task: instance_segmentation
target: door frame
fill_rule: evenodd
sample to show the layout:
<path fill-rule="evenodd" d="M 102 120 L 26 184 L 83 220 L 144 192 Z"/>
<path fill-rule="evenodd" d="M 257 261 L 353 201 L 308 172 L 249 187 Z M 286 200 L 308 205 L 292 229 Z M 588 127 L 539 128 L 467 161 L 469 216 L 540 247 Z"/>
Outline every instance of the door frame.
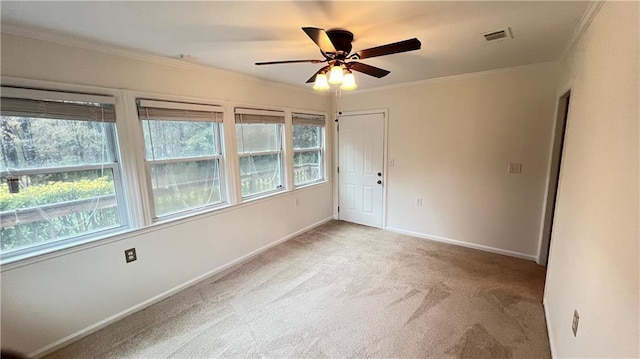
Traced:
<path fill-rule="evenodd" d="M 555 220 L 555 213 L 557 206 L 558 192 L 560 188 L 561 181 L 562 167 L 567 141 L 569 118 L 571 112 L 572 82 L 562 87 L 556 94 L 556 104 L 552 129 L 550 150 L 547 170 L 545 190 L 539 236 L 538 252 L 536 263 L 542 266 L 548 267 L 548 261 L 551 248 L 551 241 L 553 234 L 553 227 Z M 554 194 L 550 192 L 554 183 L 555 189 Z M 558 172 L 554 175 L 554 167 Z"/>
<path fill-rule="evenodd" d="M 386 229 L 387 209 L 388 154 L 387 152 L 388 146 L 388 128 L 389 112 L 387 108 L 380 109 L 360 110 L 338 112 L 338 115 L 333 123 L 333 156 L 332 171 L 334 180 L 333 185 L 333 218 L 339 220 L 338 206 L 340 202 L 339 197 L 340 178 L 337 169 L 339 165 L 339 134 L 338 127 L 340 118 L 349 116 L 375 114 L 383 114 L 383 174 L 382 179 L 383 183 L 382 196 L 382 220 L 381 229 Z"/>

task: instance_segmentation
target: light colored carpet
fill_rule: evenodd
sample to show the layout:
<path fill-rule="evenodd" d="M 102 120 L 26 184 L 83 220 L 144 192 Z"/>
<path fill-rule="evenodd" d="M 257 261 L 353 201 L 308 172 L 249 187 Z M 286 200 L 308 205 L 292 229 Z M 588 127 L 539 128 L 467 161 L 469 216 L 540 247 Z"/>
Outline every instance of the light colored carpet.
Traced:
<path fill-rule="evenodd" d="M 49 358 L 156 358 L 261 357 L 282 358 L 408 357 L 505 358 L 550 358 L 543 308 L 541 304 L 545 270 L 532 262 L 429 241 L 338 221 L 332 221 L 267 251 L 221 276 L 204 281 L 144 310 L 130 316 L 52 354 Z"/>

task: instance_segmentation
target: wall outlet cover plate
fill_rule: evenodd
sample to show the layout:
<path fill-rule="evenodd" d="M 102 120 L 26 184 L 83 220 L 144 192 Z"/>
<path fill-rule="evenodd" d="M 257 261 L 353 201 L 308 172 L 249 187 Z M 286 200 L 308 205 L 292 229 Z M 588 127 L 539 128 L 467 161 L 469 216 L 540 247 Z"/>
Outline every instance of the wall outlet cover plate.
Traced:
<path fill-rule="evenodd" d="M 126 263 L 129 263 L 137 260 L 137 256 L 135 248 L 131 248 L 124 251 Z"/>

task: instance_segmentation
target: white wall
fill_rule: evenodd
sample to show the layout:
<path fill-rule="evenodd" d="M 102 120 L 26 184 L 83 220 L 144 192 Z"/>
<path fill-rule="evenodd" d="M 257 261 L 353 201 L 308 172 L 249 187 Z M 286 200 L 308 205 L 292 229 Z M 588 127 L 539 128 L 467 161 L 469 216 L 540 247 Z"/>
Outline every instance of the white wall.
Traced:
<path fill-rule="evenodd" d="M 395 160 L 395 167 L 388 167 L 387 192 L 387 229 L 438 239 L 458 241 L 465 245 L 533 259 L 537 254 L 548 155 L 554 108 L 556 66 L 552 64 L 542 64 L 477 74 L 451 77 L 375 91 L 354 93 L 343 96 L 343 111 L 389 108 L 388 143 L 388 158 Z M 523 162 L 522 174 L 507 174 L 508 162 Z M 415 197 L 423 197 L 423 207 L 415 206 Z"/>
<path fill-rule="evenodd" d="M 2 347 L 30 354 L 38 354 L 125 312 L 249 254 L 332 216 L 331 187 L 328 183 L 293 191 L 236 207 L 128 234 L 115 241 L 24 265 L 11 264 L 2 268 L 1 281 L 1 333 Z M 331 97 L 202 67 L 117 55 L 2 33 L 2 75 L 13 77 L 193 97 L 198 98 L 329 112 L 332 105 Z M 138 261 L 125 265 L 123 250 L 132 247 L 137 249 Z M 300 205 L 296 208 L 294 198 L 299 199 Z"/>
<path fill-rule="evenodd" d="M 553 230 L 545 294 L 545 305 L 552 348 L 558 358 L 615 357 L 638 358 L 640 341 L 639 252 L 639 124 L 640 120 L 639 65 L 639 2 L 606 2 L 564 64 L 560 93 L 570 86 L 571 98 L 555 219 Z M 573 337 L 571 326 L 574 308 L 578 310 L 580 319 L 577 337 Z"/>

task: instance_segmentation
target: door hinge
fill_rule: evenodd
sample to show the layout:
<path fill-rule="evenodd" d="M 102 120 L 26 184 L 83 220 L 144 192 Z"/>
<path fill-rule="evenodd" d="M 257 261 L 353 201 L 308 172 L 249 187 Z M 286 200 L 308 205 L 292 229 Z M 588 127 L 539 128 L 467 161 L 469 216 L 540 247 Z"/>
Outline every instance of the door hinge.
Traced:
<path fill-rule="evenodd" d="M 338 205 L 337 210 L 338 214 L 340 212 L 340 208 Z"/>
<path fill-rule="evenodd" d="M 337 173 L 339 173 L 339 165 L 337 168 Z"/>

